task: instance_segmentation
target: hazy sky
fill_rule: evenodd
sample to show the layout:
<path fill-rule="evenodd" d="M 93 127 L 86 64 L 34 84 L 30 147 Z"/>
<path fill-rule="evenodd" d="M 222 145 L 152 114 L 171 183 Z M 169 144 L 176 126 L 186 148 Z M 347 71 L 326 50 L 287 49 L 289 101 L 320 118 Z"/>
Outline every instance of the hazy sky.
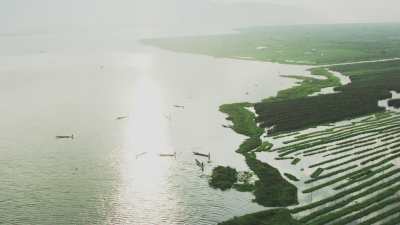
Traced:
<path fill-rule="evenodd" d="M 215 30 L 230 29 L 234 27 L 254 26 L 277 24 L 322 23 L 367 22 L 400 22 L 400 1 L 396 0 L 269 0 L 112 0 L 0 0 L 0 33 L 15 32 L 48 31 L 70 29 L 98 29 L 124 27 L 151 30 Z"/>

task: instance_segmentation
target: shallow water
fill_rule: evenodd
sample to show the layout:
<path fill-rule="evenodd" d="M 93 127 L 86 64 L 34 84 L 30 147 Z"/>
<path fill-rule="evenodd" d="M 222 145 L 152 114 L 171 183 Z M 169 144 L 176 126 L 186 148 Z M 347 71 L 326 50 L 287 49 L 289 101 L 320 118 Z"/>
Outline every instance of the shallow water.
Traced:
<path fill-rule="evenodd" d="M 395 91 L 391 91 L 391 96 L 392 94 L 391 98 L 378 101 L 378 106 L 379 106 L 386 109 L 386 110 L 394 112 L 400 112 L 400 108 L 399 110 L 398 108 L 389 106 L 389 101 L 393 99 L 399 99 L 400 97 L 400 93 L 399 93 Z"/>
<path fill-rule="evenodd" d="M 282 78 L 278 74 L 304 74 L 305 66 L 294 66 L 175 53 L 141 45 L 134 41 L 135 37 L 87 37 L 82 39 L 82 35 L 37 35 L 18 37 L 1 37 L 1 46 L 4 50 L 0 56 L 0 109 L 2 113 L 0 139 L 0 223 L 13 224 L 214 224 L 232 217 L 264 209 L 251 201 L 252 194 L 231 191 L 221 192 L 208 187 L 207 176 L 214 165 L 230 165 L 242 170 L 247 169 L 242 156 L 233 152 L 244 138 L 221 126 L 227 123 L 223 114 L 218 111 L 218 106 L 225 103 L 244 101 L 257 101 L 293 84 L 293 80 Z M 207 165 L 204 175 L 195 164 L 192 150 L 211 154 L 211 163 Z M 55 135 L 75 135 L 73 140 L 58 140 Z M 158 153 L 177 153 L 177 158 L 159 157 Z M 127 119 L 115 120 L 118 116 L 127 116 Z M 185 109 L 172 106 L 183 105 Z"/>

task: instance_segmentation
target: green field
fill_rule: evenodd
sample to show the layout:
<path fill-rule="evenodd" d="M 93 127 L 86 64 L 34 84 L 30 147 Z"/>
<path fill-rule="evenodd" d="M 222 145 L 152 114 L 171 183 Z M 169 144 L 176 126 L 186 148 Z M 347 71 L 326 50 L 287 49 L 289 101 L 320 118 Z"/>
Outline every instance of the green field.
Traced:
<path fill-rule="evenodd" d="M 273 132 L 277 133 L 291 131 L 316 126 L 321 124 L 335 122 L 383 111 L 385 109 L 378 106 L 377 101 L 392 97 L 390 91 L 400 91 L 400 61 L 392 61 L 388 62 L 383 62 L 365 63 L 350 65 L 332 66 L 328 68 L 342 73 L 350 77 L 352 82 L 345 86 L 337 86 L 335 89 L 338 93 L 328 95 L 310 96 L 298 97 L 298 93 L 279 98 L 278 101 L 273 97 L 256 104 L 255 108 L 258 114 L 257 121 L 260 122 L 262 127 L 266 127 L 275 126 Z M 302 89 L 298 87 L 295 89 Z"/>
<path fill-rule="evenodd" d="M 349 24 L 347 25 L 313 25 L 293 26 L 271 27 L 261 27 L 242 29 L 235 33 L 222 35 L 218 35 L 156 39 L 149 39 L 142 41 L 146 44 L 160 47 L 166 49 L 183 52 L 210 55 L 210 56 L 235 58 L 245 57 L 251 60 L 268 61 L 292 64 L 299 64 L 316 65 L 358 61 L 400 57 L 400 24 Z"/>

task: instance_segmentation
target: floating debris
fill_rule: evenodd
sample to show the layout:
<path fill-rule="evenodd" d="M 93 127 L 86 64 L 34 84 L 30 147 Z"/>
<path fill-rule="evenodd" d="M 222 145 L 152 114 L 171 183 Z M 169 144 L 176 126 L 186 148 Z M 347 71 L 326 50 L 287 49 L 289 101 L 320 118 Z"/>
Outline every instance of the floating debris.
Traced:
<path fill-rule="evenodd" d="M 176 159 L 176 152 L 172 153 L 174 154 L 166 153 L 160 153 L 159 156 L 162 157 L 175 157 Z"/>
<path fill-rule="evenodd" d="M 200 167 L 202 171 L 203 173 L 204 171 L 204 166 L 205 168 L 204 162 L 200 162 L 199 160 L 195 159 L 196 165 Z"/>

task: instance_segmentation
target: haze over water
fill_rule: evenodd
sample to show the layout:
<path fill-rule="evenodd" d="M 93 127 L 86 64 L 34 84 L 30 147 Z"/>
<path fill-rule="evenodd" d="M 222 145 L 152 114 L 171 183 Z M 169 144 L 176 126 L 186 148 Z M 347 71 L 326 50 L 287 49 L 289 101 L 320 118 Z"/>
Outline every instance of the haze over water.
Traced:
<path fill-rule="evenodd" d="M 225 116 L 217 110 L 220 104 L 242 101 L 257 101 L 291 85 L 293 81 L 278 76 L 279 72 L 292 74 L 304 71 L 305 67 L 293 66 L 174 53 L 140 45 L 137 36 L 130 34 L 119 36 L 75 33 L 61 34 L 26 35 L 15 37 L 1 37 L 3 52 L 0 59 L 1 111 L 1 135 L 0 139 L 1 163 L 0 221 L 8 224 L 213 224 L 235 216 L 263 209 L 251 201 L 251 194 L 233 191 L 221 192 L 208 187 L 207 176 L 214 165 L 231 165 L 239 169 L 247 169 L 240 154 L 233 153 L 243 138 L 220 125 L 226 124 Z M 205 174 L 195 165 L 192 151 L 211 152 L 212 164 L 207 164 Z M 157 154 L 177 152 L 177 158 L 162 158 Z M 72 135 L 76 138 L 72 140 L 58 140 L 55 135 Z M 126 120 L 116 120 L 118 116 L 127 116 Z M 184 105 L 184 110 L 172 105 Z M 142 151 L 146 154 L 136 158 Z"/>
<path fill-rule="evenodd" d="M 294 84 L 294 80 L 279 77 L 279 74 L 304 74 L 306 67 L 228 59 L 217 59 L 212 57 L 169 52 L 139 44 L 138 39 L 151 37 L 232 32 L 233 28 L 253 26 L 318 23 L 385 22 L 399 21 L 398 1 L 388 0 L 384 2 L 356 0 L 319 1 L 303 0 L 296 1 L 268 0 L 145 0 L 71 0 L 67 1 L 47 0 L 1 0 L 0 6 L 0 224 L 133 224 L 138 225 L 215 224 L 229 218 L 264 209 L 251 201 L 254 197 L 248 193 L 240 193 L 233 190 L 222 192 L 208 187 L 208 176 L 215 165 L 229 165 L 241 170 L 247 169 L 242 157 L 234 152 L 244 138 L 223 127 L 228 122 L 218 108 L 221 104 L 246 101 L 255 102 L 272 95 Z M 211 154 L 211 161 L 203 174 L 195 164 L 192 150 Z M 55 135 L 72 135 L 74 139 L 57 140 Z M 160 153 L 177 153 L 176 158 L 159 157 Z M 119 121 L 116 117 L 128 117 Z M 173 106 L 182 105 L 184 109 Z"/>

